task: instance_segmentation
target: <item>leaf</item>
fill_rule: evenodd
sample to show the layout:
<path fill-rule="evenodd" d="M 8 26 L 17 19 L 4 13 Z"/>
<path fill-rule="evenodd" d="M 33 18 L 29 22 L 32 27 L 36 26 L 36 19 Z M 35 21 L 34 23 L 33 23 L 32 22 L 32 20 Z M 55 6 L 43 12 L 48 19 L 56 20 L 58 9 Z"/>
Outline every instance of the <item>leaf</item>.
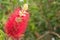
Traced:
<path fill-rule="evenodd" d="M 3 31 L 1 29 L 0 31 L 0 40 L 5 40 L 5 35 Z"/>
<path fill-rule="evenodd" d="M 3 17 L 3 13 L 0 13 L 0 21 Z"/>

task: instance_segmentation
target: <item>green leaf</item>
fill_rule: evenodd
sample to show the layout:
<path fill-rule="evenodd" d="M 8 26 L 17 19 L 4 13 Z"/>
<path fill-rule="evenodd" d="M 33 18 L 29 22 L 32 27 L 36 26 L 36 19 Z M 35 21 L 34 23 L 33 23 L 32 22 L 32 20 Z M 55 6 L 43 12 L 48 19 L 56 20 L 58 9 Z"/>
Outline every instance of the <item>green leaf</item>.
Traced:
<path fill-rule="evenodd" d="M 3 31 L 1 29 L 0 31 L 0 40 L 5 40 L 5 35 Z"/>

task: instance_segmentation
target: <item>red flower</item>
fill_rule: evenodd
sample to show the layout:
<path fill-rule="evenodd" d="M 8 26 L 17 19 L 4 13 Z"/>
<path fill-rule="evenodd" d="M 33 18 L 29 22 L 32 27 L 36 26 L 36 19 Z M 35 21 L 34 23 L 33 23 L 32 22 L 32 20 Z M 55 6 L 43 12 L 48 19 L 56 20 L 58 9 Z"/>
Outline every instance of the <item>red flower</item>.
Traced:
<path fill-rule="evenodd" d="M 29 13 L 25 11 L 24 11 L 21 16 L 20 12 L 21 12 L 20 8 L 16 8 L 12 14 L 9 18 L 5 25 L 4 29 L 7 34 L 8 35 L 14 37 L 19 37 L 20 35 L 25 33 L 27 26 L 29 18 Z"/>

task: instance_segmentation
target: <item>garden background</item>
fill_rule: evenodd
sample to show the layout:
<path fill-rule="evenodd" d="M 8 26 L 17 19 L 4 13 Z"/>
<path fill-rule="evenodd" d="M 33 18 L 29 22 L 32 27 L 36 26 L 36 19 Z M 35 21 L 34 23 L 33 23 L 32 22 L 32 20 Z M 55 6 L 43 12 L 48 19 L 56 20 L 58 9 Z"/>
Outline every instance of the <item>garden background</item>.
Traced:
<path fill-rule="evenodd" d="M 6 39 L 6 35 L 3 29 L 4 27 L 4 25 L 6 21 L 11 13 L 11 11 L 12 13 L 15 8 L 20 6 L 21 8 L 23 4 L 27 2 L 28 2 L 29 7 L 28 10 L 30 14 L 30 19 L 28 25 L 28 27 L 24 35 L 23 40 L 60 40 L 60 0 L 24 0 L 24 2 L 21 0 L 0 0 L 0 40 L 5 40 Z"/>

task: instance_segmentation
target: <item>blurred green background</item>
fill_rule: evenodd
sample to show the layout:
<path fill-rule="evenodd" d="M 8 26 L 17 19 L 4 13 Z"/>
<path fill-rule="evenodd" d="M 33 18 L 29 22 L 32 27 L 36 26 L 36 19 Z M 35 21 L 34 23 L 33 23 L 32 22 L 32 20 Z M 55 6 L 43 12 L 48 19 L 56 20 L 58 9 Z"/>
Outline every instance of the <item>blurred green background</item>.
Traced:
<path fill-rule="evenodd" d="M 0 40 L 6 40 L 6 34 L 5 34 L 3 29 L 4 25 L 4 24 L 8 18 L 11 13 L 11 11 L 12 13 L 15 8 L 20 6 L 21 8 L 24 3 L 28 3 L 29 7 L 28 12 L 29 10 L 30 15 L 30 19 L 28 24 L 28 28 L 27 29 L 24 37 L 23 40 L 60 40 L 60 0 L 23 0 L 25 1 L 19 0 L 0 0 Z"/>

